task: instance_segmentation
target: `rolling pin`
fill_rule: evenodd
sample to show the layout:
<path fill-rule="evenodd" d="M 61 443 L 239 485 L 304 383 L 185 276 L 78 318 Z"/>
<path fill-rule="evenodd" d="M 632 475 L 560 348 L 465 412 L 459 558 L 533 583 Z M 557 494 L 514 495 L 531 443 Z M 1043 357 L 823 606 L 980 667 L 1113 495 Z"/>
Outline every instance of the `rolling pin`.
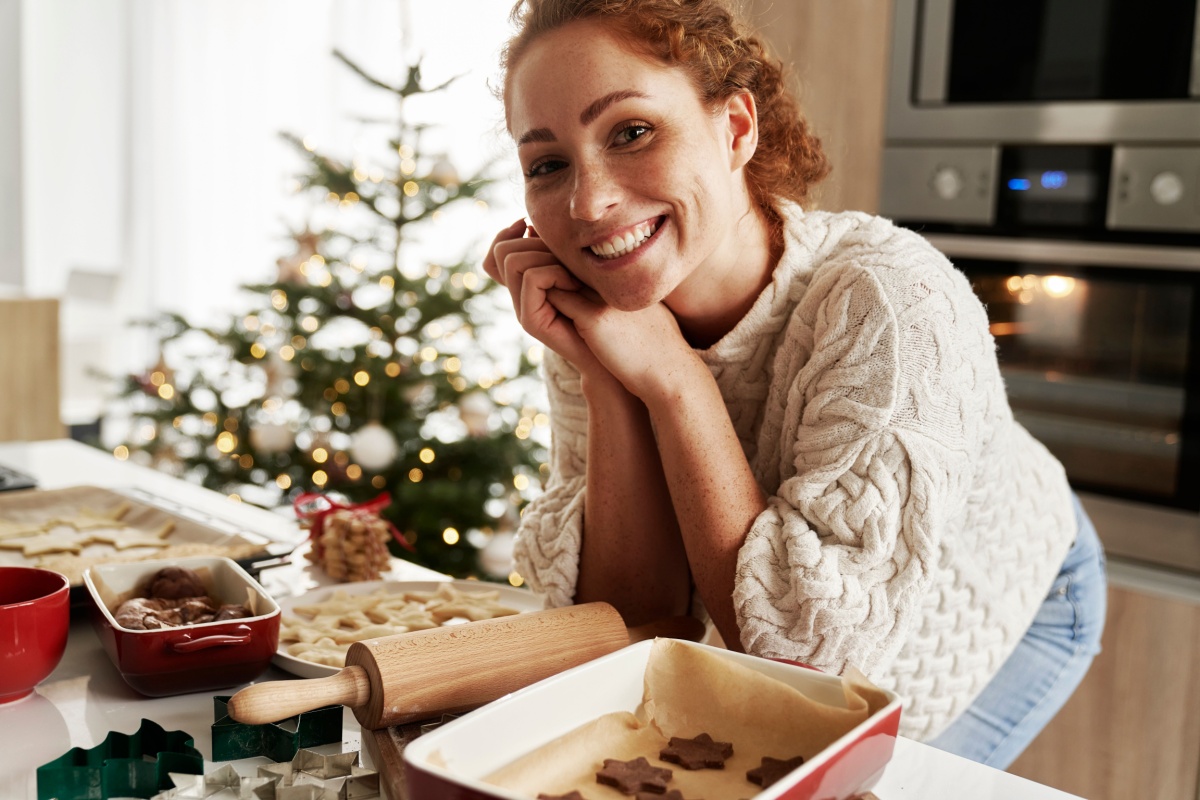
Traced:
<path fill-rule="evenodd" d="M 675 618 L 644 627 L 652 630 L 627 629 L 619 613 L 608 603 L 595 602 L 383 637 L 351 644 L 344 669 L 327 678 L 267 682 L 246 687 L 231 698 L 226 709 L 233 720 L 250 724 L 266 724 L 334 703 L 349 706 L 364 729 L 378 729 L 474 708 L 545 678 L 627 646 L 630 641 L 656 634 L 689 638 L 703 625 L 693 618 Z"/>

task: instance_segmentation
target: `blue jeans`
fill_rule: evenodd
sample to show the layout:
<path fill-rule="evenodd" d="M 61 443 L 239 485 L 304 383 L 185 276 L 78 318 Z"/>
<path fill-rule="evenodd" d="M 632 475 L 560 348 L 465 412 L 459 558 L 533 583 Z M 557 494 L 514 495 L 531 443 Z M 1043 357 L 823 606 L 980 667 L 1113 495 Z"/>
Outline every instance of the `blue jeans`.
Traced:
<path fill-rule="evenodd" d="M 1082 680 L 1099 648 L 1106 615 L 1107 592 L 1104 553 L 1093 526 L 1076 497 L 1074 501 L 1078 532 L 1059 573 L 1028 631 L 998 672 L 966 711 L 928 745 L 1001 769 L 1006 769 L 1058 712 Z"/>

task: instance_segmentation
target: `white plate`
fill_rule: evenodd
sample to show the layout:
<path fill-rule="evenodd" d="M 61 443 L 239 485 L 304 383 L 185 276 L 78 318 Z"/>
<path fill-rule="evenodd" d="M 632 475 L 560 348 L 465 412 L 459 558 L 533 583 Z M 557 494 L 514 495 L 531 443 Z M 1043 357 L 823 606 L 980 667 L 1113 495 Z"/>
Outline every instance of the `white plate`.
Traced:
<path fill-rule="evenodd" d="M 543 609 L 542 601 L 530 591 L 502 584 L 462 580 L 444 581 L 370 581 L 339 584 L 318 588 L 301 595 L 279 599 L 278 603 L 283 618 L 294 615 L 292 610 L 295 606 L 322 602 L 338 590 L 351 595 L 369 594 L 383 588 L 393 593 L 434 591 L 441 585 L 447 583 L 464 592 L 498 591 L 499 595 L 498 602 L 520 612 Z M 339 668 L 300 659 L 286 653 L 281 642 L 272 663 L 281 669 L 301 677 L 312 678 L 326 677 L 337 673 Z"/>

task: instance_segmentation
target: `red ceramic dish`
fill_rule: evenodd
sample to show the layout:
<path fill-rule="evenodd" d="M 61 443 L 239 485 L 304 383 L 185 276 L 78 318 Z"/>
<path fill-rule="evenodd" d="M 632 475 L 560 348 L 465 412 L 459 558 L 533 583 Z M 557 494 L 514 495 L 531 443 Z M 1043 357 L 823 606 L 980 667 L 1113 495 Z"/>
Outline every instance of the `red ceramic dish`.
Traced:
<path fill-rule="evenodd" d="M 61 659 L 65 649 L 69 625 L 69 583 L 66 577 L 56 572 L 23 566 L 0 566 L 0 705 L 29 696 L 35 686 L 50 675 Z"/>
<path fill-rule="evenodd" d="M 644 641 L 540 682 L 494 702 L 416 739 L 404 749 L 409 800 L 529 800 L 523 795 L 484 783 L 482 778 L 519 757 L 601 715 L 615 711 L 634 711 L 641 702 L 644 670 L 653 642 Z M 797 769 L 754 797 L 764 800 L 850 800 L 876 785 L 893 753 L 901 711 L 901 700 L 893 693 L 885 692 L 891 702 Z M 689 647 L 700 647 L 828 701 L 842 694 L 841 679 L 794 663 L 767 660 L 689 642 Z"/>
<path fill-rule="evenodd" d="M 99 565 L 85 571 L 84 582 L 92 602 L 92 621 L 105 649 L 127 683 L 138 692 L 152 697 L 195 692 L 231 686 L 252 680 L 266 670 L 278 647 L 280 608 L 249 574 L 227 557 L 199 557 L 172 560 Z M 144 580 L 164 566 L 179 566 L 195 570 L 205 577 L 211 596 L 223 603 L 245 603 L 248 596 L 253 597 L 255 615 L 248 618 L 152 630 L 132 630 L 119 625 L 113 615 L 119 600 L 127 599 Z"/>

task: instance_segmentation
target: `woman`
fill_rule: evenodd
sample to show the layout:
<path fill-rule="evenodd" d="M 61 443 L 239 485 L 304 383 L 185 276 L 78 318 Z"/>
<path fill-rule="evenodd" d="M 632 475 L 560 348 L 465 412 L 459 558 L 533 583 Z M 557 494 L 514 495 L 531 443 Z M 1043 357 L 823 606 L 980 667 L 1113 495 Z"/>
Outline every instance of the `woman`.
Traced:
<path fill-rule="evenodd" d="M 550 480 L 524 516 L 517 545 L 518 570 L 552 606 L 605 599 L 632 624 L 687 611 L 694 591 L 727 645 L 761 656 L 796 659 L 837 674 L 850 663 L 905 698 L 902 733 L 996 766 L 1005 767 L 1066 701 L 1097 651 L 1104 615 L 1104 577 L 1099 545 L 1054 458 L 1012 419 L 984 312 L 963 276 L 920 237 L 867 214 L 806 212 L 800 205 L 828 169 L 775 62 L 719 0 L 523 0 L 513 11 L 519 30 L 505 51 L 504 109 L 525 177 L 527 217 L 497 235 L 484 268 L 510 290 L 520 324 L 545 345 L 553 440 Z"/>

